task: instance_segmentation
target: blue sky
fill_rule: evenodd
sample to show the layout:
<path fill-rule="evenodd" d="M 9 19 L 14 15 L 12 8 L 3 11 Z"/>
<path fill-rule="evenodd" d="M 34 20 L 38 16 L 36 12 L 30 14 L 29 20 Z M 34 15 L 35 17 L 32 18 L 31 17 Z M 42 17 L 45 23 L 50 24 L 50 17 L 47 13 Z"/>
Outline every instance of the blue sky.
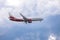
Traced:
<path fill-rule="evenodd" d="M 0 0 L 0 40 L 60 40 L 60 30 L 59 32 L 60 28 L 60 0 Z M 34 17 L 38 18 L 42 18 L 45 19 L 41 22 L 32 22 L 31 24 L 27 23 L 29 24 L 25 24 L 24 22 L 18 22 L 20 23 L 11 21 L 7 18 L 9 17 L 8 13 L 11 12 L 12 15 L 18 18 L 20 18 L 22 17 L 18 14 L 21 13 L 27 17 L 31 17 L 34 18 Z"/>

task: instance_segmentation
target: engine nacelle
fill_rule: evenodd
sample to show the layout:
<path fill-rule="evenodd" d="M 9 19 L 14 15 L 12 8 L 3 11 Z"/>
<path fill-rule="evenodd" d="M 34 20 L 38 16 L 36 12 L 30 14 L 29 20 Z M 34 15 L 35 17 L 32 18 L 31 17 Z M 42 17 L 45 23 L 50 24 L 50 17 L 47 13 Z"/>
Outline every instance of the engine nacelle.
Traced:
<path fill-rule="evenodd" d="M 32 23 L 32 20 L 30 19 L 29 18 L 28 23 Z"/>

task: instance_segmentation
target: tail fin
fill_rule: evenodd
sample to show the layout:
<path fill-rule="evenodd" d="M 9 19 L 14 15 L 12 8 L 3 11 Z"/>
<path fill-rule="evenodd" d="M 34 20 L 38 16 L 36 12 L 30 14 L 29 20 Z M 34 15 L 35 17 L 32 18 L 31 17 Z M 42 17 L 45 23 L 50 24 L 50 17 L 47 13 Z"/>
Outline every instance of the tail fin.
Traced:
<path fill-rule="evenodd" d="M 12 13 L 9 13 L 9 18 L 10 20 L 13 19 L 15 18 L 10 14 Z"/>

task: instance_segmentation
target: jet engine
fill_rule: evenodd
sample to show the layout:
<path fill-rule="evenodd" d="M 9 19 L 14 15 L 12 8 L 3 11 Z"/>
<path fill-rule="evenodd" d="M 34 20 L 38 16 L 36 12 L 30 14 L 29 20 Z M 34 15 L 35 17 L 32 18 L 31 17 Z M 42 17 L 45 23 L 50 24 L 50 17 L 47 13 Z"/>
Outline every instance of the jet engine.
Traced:
<path fill-rule="evenodd" d="M 32 20 L 30 19 L 28 19 L 28 23 L 32 23 Z"/>

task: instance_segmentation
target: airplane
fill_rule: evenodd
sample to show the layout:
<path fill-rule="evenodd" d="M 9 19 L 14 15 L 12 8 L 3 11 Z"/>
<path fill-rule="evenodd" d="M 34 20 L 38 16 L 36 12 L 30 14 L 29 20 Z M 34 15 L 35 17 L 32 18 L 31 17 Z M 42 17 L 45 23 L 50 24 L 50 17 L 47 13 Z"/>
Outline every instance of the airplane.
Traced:
<path fill-rule="evenodd" d="M 27 18 L 23 15 L 21 13 L 19 14 L 23 17 L 18 19 L 19 18 L 16 18 L 9 13 L 9 20 L 19 22 L 25 22 L 27 24 L 28 23 L 32 23 L 32 21 L 42 21 L 44 19 L 40 18 Z M 22 18 L 23 18 L 23 19 L 22 20 Z"/>

